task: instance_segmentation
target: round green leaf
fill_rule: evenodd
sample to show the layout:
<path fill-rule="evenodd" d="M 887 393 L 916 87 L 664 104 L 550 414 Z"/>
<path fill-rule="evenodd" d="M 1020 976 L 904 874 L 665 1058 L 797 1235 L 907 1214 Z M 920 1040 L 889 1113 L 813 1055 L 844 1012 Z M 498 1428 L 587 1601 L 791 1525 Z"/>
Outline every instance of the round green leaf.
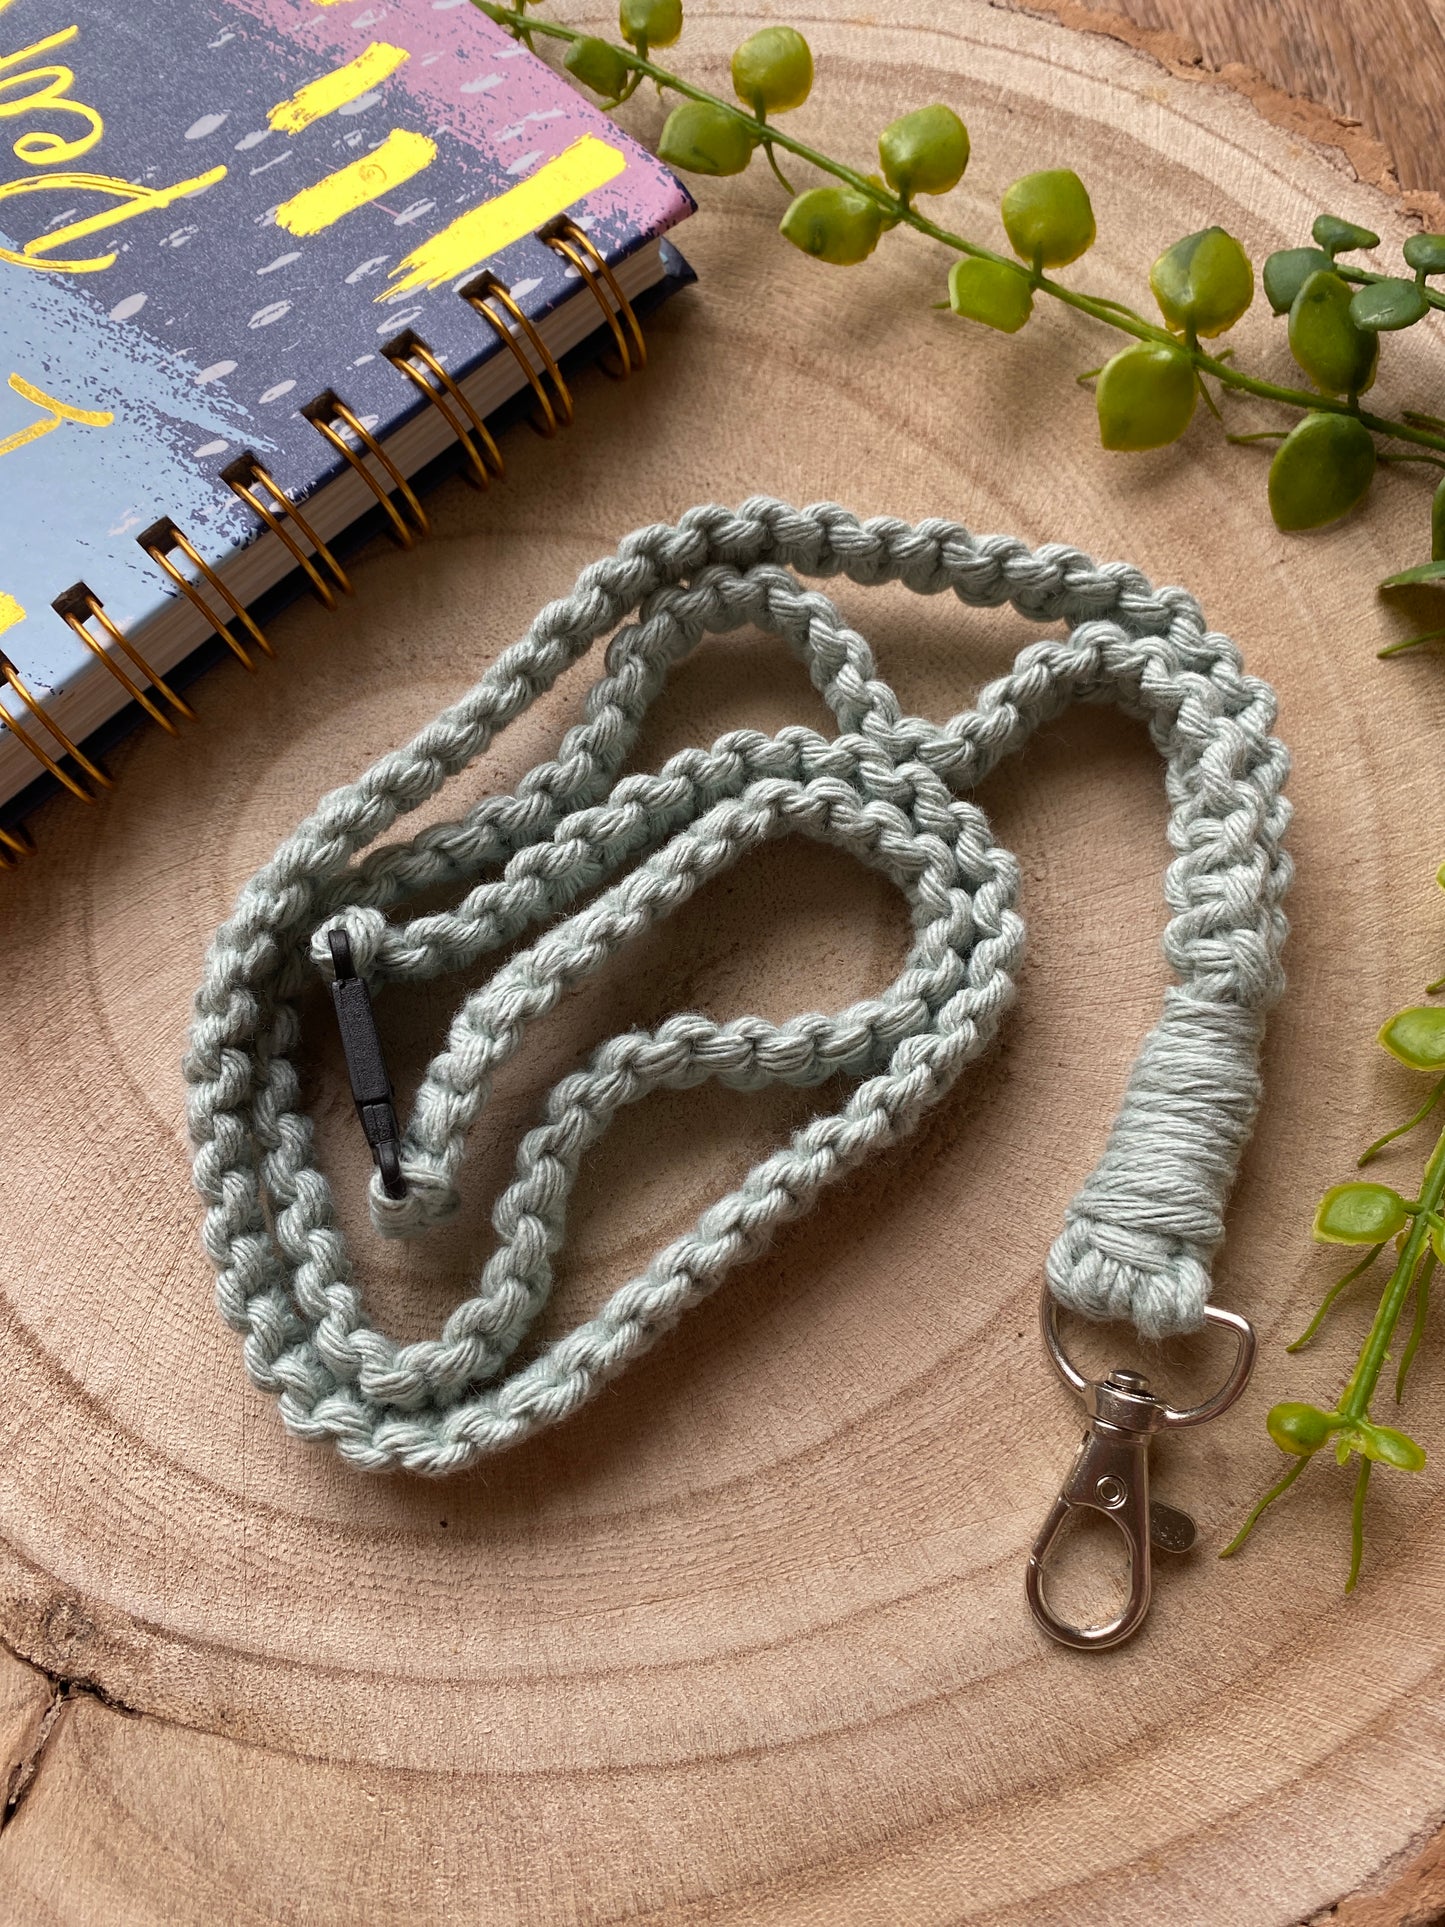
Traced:
<path fill-rule="evenodd" d="M 1367 493 L 1374 474 L 1376 459 L 1375 443 L 1368 430 L 1352 416 L 1315 413 L 1298 423 L 1277 451 L 1270 467 L 1268 489 L 1271 513 L 1278 529 L 1295 531 L 1324 526 L 1350 512 Z"/>
<path fill-rule="evenodd" d="M 1194 367 L 1187 353 L 1162 343 L 1139 342 L 1119 352 L 1105 365 L 1097 380 L 1096 401 L 1101 441 L 1105 448 L 1124 451 L 1140 451 L 1167 445 L 1182 435 L 1192 417 L 1197 389 Z"/>
<path fill-rule="evenodd" d="M 1403 245 L 1404 260 L 1412 270 L 1429 275 L 1445 273 L 1445 234 L 1422 233 L 1410 236 Z"/>
<path fill-rule="evenodd" d="M 1349 315 L 1357 327 L 1375 332 L 1399 330 L 1413 325 L 1428 313 L 1428 305 L 1414 281 L 1402 278 L 1390 278 L 1358 287 L 1351 298 Z"/>
<path fill-rule="evenodd" d="M 1333 256 L 1343 251 L 1363 250 L 1377 247 L 1381 237 L 1369 230 L 1336 216 L 1324 214 L 1316 218 L 1312 228 L 1312 236 L 1317 245 Z"/>
<path fill-rule="evenodd" d="M 1032 313 L 1032 291 L 1026 274 L 1008 265 L 981 259 L 965 258 L 955 263 L 949 273 L 949 304 L 955 314 L 1011 334 L 1022 328 Z"/>
<path fill-rule="evenodd" d="M 905 201 L 917 194 L 937 195 L 950 191 L 962 178 L 970 156 L 969 136 L 962 120 L 949 106 L 939 104 L 912 111 L 891 123 L 879 137 L 878 149 L 884 178 Z"/>
<path fill-rule="evenodd" d="M 1367 1459 L 1410 1471 L 1419 1471 L 1426 1465 L 1426 1452 L 1415 1440 L 1399 1429 L 1365 1420 L 1357 1423 L 1351 1430 L 1351 1445 Z"/>
<path fill-rule="evenodd" d="M 645 55 L 648 47 L 666 47 L 679 39 L 683 25 L 682 0 L 620 0 L 619 23 L 621 36 Z"/>
<path fill-rule="evenodd" d="M 1245 313 L 1254 298 L 1254 275 L 1252 265 L 1240 244 L 1222 228 L 1215 226 L 1183 238 L 1158 257 L 1150 272 L 1150 286 L 1169 327 L 1182 333 L 1191 328 L 1200 336 L 1211 337 L 1223 333 Z"/>
<path fill-rule="evenodd" d="M 623 92 L 631 72 L 624 57 L 612 44 L 599 38 L 588 36 L 573 42 L 564 56 L 563 66 L 578 81 L 606 99 L 614 99 Z"/>
<path fill-rule="evenodd" d="M 1442 479 L 1433 496 L 1431 518 L 1432 541 L 1431 554 L 1434 561 L 1445 561 L 1445 479 Z"/>
<path fill-rule="evenodd" d="M 1274 313 L 1278 315 L 1287 313 L 1305 280 L 1318 269 L 1332 269 L 1332 258 L 1321 249 L 1311 247 L 1276 251 L 1266 259 L 1262 274 L 1265 295 Z"/>
<path fill-rule="evenodd" d="M 1284 1451 L 1303 1457 L 1310 1456 L 1326 1443 L 1339 1422 L 1336 1416 L 1308 1403 L 1296 1401 L 1286 1401 L 1275 1405 L 1267 1415 L 1266 1425 L 1271 1439 Z"/>
<path fill-rule="evenodd" d="M 1378 1032 L 1378 1042 L 1391 1054 L 1409 1067 L 1426 1072 L 1445 1072 L 1445 1006 L 1416 1006 L 1399 1011 Z"/>
<path fill-rule="evenodd" d="M 1078 175 L 1069 169 L 1039 171 L 1016 180 L 1005 192 L 1000 205 L 1003 221 L 1011 246 L 1029 266 L 1051 267 L 1065 265 L 1084 254 L 1096 238 L 1095 219 L 1088 193 Z"/>
<path fill-rule="evenodd" d="M 709 102 L 686 101 L 673 110 L 666 121 L 657 148 L 658 157 L 669 167 L 709 176 L 729 176 L 745 171 L 754 152 L 754 136 L 737 116 Z"/>
<path fill-rule="evenodd" d="M 1377 1183 L 1356 1181 L 1334 1187 L 1323 1196 L 1315 1216 L 1313 1234 L 1318 1241 L 1354 1245 L 1372 1245 L 1388 1241 L 1404 1227 L 1410 1215 L 1402 1198 L 1393 1188 Z"/>
<path fill-rule="evenodd" d="M 875 248 L 883 227 L 880 205 L 869 196 L 847 187 L 820 187 L 804 192 L 793 201 L 780 224 L 780 232 L 804 253 L 835 265 L 851 265 L 863 261 Z"/>
<path fill-rule="evenodd" d="M 732 82 L 739 98 L 756 113 L 787 111 L 804 104 L 811 90 L 814 74 L 812 53 L 804 37 L 791 27 L 777 26 L 762 29 L 745 40 L 734 53 L 731 65 Z"/>
<path fill-rule="evenodd" d="M 1302 284 L 1289 313 L 1289 344 L 1296 361 L 1324 392 L 1351 395 L 1367 390 L 1373 381 L 1379 353 L 1378 336 L 1359 327 L 1351 315 L 1352 288 L 1334 271 L 1318 270 Z"/>

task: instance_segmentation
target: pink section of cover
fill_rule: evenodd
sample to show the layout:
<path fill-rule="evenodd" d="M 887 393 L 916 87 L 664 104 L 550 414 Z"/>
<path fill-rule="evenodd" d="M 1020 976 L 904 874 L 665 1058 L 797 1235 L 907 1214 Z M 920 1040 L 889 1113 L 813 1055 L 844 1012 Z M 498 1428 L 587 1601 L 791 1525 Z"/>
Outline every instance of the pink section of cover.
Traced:
<path fill-rule="evenodd" d="M 692 211 L 692 200 L 673 175 L 577 93 L 575 89 L 466 0 L 341 0 L 341 4 L 319 5 L 313 0 L 229 0 L 229 5 L 294 43 L 315 50 L 317 74 L 356 56 L 374 39 L 404 48 L 413 56 L 385 85 L 412 95 L 429 130 L 445 129 L 523 178 L 586 133 L 596 134 L 625 154 L 628 167 L 615 181 L 588 196 L 588 211 L 599 216 L 624 219 L 640 240 L 656 237 Z"/>

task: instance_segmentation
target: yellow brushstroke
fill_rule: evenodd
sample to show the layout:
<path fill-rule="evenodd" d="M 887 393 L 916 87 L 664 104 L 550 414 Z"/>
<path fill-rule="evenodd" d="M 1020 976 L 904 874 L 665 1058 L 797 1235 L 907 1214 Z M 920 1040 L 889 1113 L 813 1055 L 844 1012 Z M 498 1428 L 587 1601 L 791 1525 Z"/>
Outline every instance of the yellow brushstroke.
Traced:
<path fill-rule="evenodd" d="M 312 0 L 312 3 L 319 6 L 330 6 L 340 4 L 348 4 L 351 0 Z"/>
<path fill-rule="evenodd" d="M 26 612 L 16 599 L 3 591 L 0 591 L 0 634 L 26 620 Z"/>
<path fill-rule="evenodd" d="M 302 86 L 296 93 L 272 108 L 268 116 L 270 128 L 293 135 L 380 85 L 410 58 L 408 51 L 385 42 L 373 42 L 358 57 Z"/>
<path fill-rule="evenodd" d="M 16 372 L 7 377 L 10 389 L 42 412 L 42 418 L 0 441 L 0 457 L 7 455 L 53 431 L 63 421 L 105 428 L 113 423 L 114 417 L 110 411 L 93 411 L 69 404 L 44 392 Z"/>
<path fill-rule="evenodd" d="M 276 223 L 295 237 L 317 235 L 349 213 L 373 201 L 425 169 L 437 155 L 434 142 L 419 133 L 394 129 L 376 149 L 298 193 L 276 210 Z"/>
<path fill-rule="evenodd" d="M 627 162 L 620 150 L 589 134 L 579 139 L 518 185 L 473 208 L 421 244 L 391 272 L 396 284 L 374 298 L 378 301 L 392 300 L 420 288 L 435 288 L 490 259 L 497 252 L 536 229 L 624 171 Z"/>
<path fill-rule="evenodd" d="M 21 252 L 0 247 L 0 260 L 36 270 L 71 273 L 100 273 L 115 263 L 116 253 L 82 259 L 47 260 L 39 258 L 60 246 L 151 210 L 166 208 L 178 200 L 202 192 L 226 177 L 227 169 L 222 165 L 163 190 L 89 173 L 56 172 L 19 178 L 0 184 L 0 202 L 35 192 L 93 192 L 123 201 L 122 207 L 51 229 L 29 241 Z"/>

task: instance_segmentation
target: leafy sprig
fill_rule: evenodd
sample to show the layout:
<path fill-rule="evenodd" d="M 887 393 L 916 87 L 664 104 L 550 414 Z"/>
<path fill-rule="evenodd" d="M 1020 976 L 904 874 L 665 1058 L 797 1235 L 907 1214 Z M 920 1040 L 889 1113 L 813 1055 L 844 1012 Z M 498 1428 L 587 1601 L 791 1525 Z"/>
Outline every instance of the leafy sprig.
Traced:
<path fill-rule="evenodd" d="M 1287 322 L 1290 353 L 1313 387 L 1297 387 L 1250 374 L 1229 350 L 1204 347 L 1233 327 L 1254 302 L 1255 269 L 1238 241 L 1216 225 L 1182 238 L 1157 258 L 1149 277 L 1161 322 L 1116 301 L 1068 285 L 1047 272 L 1078 260 L 1096 239 L 1093 209 L 1084 182 L 1069 168 L 1038 171 L 1013 182 L 1002 195 L 1001 214 L 1013 257 L 942 225 L 920 210 L 918 199 L 946 194 L 960 182 L 971 158 L 968 130 L 953 108 L 937 103 L 903 115 L 878 136 L 879 172 L 862 172 L 791 135 L 772 118 L 804 104 L 814 84 L 813 56 L 804 37 L 789 26 L 768 26 L 742 42 L 731 60 L 735 100 L 727 100 L 658 65 L 651 54 L 682 36 L 682 0 L 620 0 L 620 44 L 534 16 L 527 1 L 474 0 L 489 17 L 531 45 L 535 35 L 564 44 L 566 70 L 614 107 L 647 79 L 679 99 L 661 133 L 658 156 L 680 171 L 715 176 L 740 174 L 759 151 L 792 198 L 779 226 L 786 240 L 819 260 L 844 267 L 866 260 L 890 229 L 908 225 L 956 254 L 940 306 L 973 323 L 1015 334 L 1027 324 L 1041 295 L 1133 339 L 1091 374 L 1103 446 L 1128 452 L 1165 446 L 1185 433 L 1200 397 L 1217 417 L 1224 392 L 1251 396 L 1301 415 L 1292 428 L 1229 435 L 1234 442 L 1278 442 L 1269 471 L 1268 500 L 1276 525 L 1287 532 L 1325 526 L 1352 512 L 1368 495 L 1380 463 L 1424 463 L 1441 471 L 1431 515 L 1431 559 L 1386 579 L 1384 590 L 1445 583 L 1445 417 L 1418 409 L 1386 416 L 1361 405 L 1377 376 L 1382 336 L 1415 326 L 1445 305 L 1445 292 L 1429 283 L 1445 273 L 1445 235 L 1415 234 L 1403 246 L 1407 275 L 1384 275 L 1341 258 L 1379 245 L 1379 236 L 1329 213 L 1314 221 L 1311 246 L 1277 251 L 1264 262 L 1262 278 L 1268 305 Z M 795 192 L 778 161 L 779 150 L 814 167 L 832 183 Z M 1444 628 L 1389 646 L 1387 655 L 1445 636 Z"/>
<path fill-rule="evenodd" d="M 1426 1464 L 1425 1450 L 1404 1432 L 1375 1420 L 1370 1409 L 1399 1323 L 1413 1300 L 1413 1317 L 1395 1375 L 1395 1401 L 1399 1403 L 1425 1329 L 1433 1274 L 1445 1255 L 1445 1132 L 1442 1128 L 1413 1199 L 1381 1182 L 1354 1180 L 1327 1190 L 1315 1214 L 1314 1235 L 1321 1242 L 1366 1248 L 1364 1257 L 1332 1285 L 1304 1333 L 1287 1349 L 1295 1353 L 1309 1344 L 1349 1285 L 1370 1272 L 1389 1246 L 1396 1257 L 1358 1361 L 1338 1401 L 1330 1409 L 1295 1400 L 1276 1404 L 1266 1418 L 1270 1437 L 1294 1461 L 1256 1504 L 1221 1556 L 1231 1556 L 1245 1543 L 1262 1513 L 1296 1481 L 1317 1453 L 1330 1444 L 1340 1465 L 1358 1455 L 1352 1514 L 1350 1565 L 1346 1589 L 1355 1587 L 1361 1567 L 1365 1503 L 1372 1467 L 1378 1463 L 1416 1472 Z M 1412 1116 L 1371 1143 L 1358 1160 L 1363 1168 L 1432 1115 L 1445 1095 L 1445 1004 L 1420 1004 L 1395 1013 L 1379 1032 L 1378 1041 L 1395 1059 L 1432 1080 L 1428 1094 Z M 1444 978 L 1426 994 L 1445 989 Z"/>

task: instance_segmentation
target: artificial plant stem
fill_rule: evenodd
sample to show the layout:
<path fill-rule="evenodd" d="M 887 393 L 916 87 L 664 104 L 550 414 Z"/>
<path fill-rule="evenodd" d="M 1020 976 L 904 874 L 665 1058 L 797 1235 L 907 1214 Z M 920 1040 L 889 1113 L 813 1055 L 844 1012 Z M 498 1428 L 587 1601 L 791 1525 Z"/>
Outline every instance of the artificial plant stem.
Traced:
<path fill-rule="evenodd" d="M 1425 1171 L 1417 1211 L 1395 1269 L 1386 1288 L 1357 1365 L 1337 1409 L 1342 1418 L 1354 1424 L 1368 1419 L 1369 1408 L 1392 1338 L 1418 1270 L 1427 1253 L 1430 1228 L 1426 1213 L 1437 1211 L 1445 1194 L 1445 1131 L 1441 1133 Z"/>
<path fill-rule="evenodd" d="M 1353 415 L 1376 435 L 1419 444 L 1445 452 L 1445 435 L 1362 411 L 1355 402 L 1253 378 L 1231 367 L 1225 359 L 1183 346 L 1168 330 L 1137 317 L 1120 304 L 1070 289 L 1042 274 L 1033 273 L 1030 282 L 1065 305 L 1136 338 L 1168 345 L 1189 356 L 1196 369 L 1231 389 L 1302 410 Z M 1020 272 L 1016 260 L 942 227 L 868 177 L 836 161 L 747 110 L 685 80 L 628 48 L 614 49 L 629 66 L 686 99 L 707 104 L 744 123 L 755 136 L 789 152 L 876 202 L 895 223 L 908 225 L 954 251 Z M 496 0 L 472 0 L 495 24 L 572 44 L 589 37 L 582 32 L 496 4 Z"/>

